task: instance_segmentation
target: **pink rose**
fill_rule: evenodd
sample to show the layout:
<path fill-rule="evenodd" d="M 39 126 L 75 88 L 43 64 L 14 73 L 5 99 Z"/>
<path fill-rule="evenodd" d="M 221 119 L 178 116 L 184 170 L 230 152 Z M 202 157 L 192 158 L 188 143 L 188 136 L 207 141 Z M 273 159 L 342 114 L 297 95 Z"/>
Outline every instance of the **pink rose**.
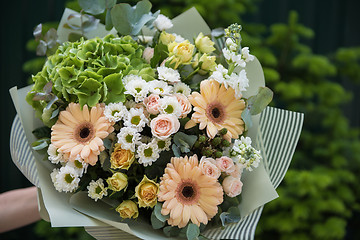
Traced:
<path fill-rule="evenodd" d="M 179 93 L 174 94 L 174 95 L 177 99 L 180 105 L 181 105 L 182 111 L 180 118 L 183 118 L 187 116 L 187 114 L 191 112 L 192 108 L 191 104 L 187 97 L 183 94 Z"/>
<path fill-rule="evenodd" d="M 154 115 L 159 113 L 159 102 L 160 98 L 159 95 L 155 94 L 150 94 L 149 96 L 144 99 L 144 103 L 146 107 L 147 112 Z"/>
<path fill-rule="evenodd" d="M 222 156 L 224 157 L 218 158 L 216 160 L 216 165 L 221 171 L 229 174 L 235 170 L 235 167 L 234 163 L 232 159 L 226 156 Z"/>
<path fill-rule="evenodd" d="M 239 195 L 242 192 L 242 188 L 243 184 L 240 180 L 240 178 L 235 178 L 231 176 L 228 176 L 223 180 L 222 185 L 223 189 L 227 196 L 231 197 L 235 197 Z"/>
<path fill-rule="evenodd" d="M 217 166 L 214 164 L 216 163 L 214 159 L 210 158 L 208 158 L 202 157 L 200 161 L 200 162 L 199 166 L 203 174 L 211 177 L 217 179 L 220 177 L 221 173 L 221 172 Z"/>
<path fill-rule="evenodd" d="M 244 168 L 244 165 L 237 163 L 235 165 L 235 170 L 229 174 L 233 177 L 238 178 L 240 179 Z"/>
<path fill-rule="evenodd" d="M 154 48 L 148 47 L 146 47 L 143 52 L 143 56 L 142 57 L 147 61 L 145 62 L 150 63 L 150 61 L 153 57 L 154 53 Z"/>
<path fill-rule="evenodd" d="M 170 136 L 171 134 L 175 133 L 179 130 L 180 126 L 180 123 L 178 119 L 175 115 L 169 114 L 160 114 L 155 118 L 151 120 L 150 125 L 152 134 L 162 140 L 164 140 Z"/>

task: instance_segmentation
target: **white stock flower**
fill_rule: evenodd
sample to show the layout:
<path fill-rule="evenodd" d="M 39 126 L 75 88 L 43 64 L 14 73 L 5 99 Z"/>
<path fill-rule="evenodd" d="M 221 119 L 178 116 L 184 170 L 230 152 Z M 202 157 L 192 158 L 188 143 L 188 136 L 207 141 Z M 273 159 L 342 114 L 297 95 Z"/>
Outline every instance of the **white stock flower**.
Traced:
<path fill-rule="evenodd" d="M 117 135 L 119 145 L 120 144 L 121 144 L 121 148 L 135 152 L 135 146 L 140 143 L 140 140 L 141 136 L 137 129 L 129 127 L 123 127 Z"/>
<path fill-rule="evenodd" d="M 182 82 L 181 82 L 174 84 L 173 92 L 176 93 L 180 93 L 186 95 L 184 96 L 189 96 L 191 94 L 191 90 L 189 86 L 186 84 Z"/>
<path fill-rule="evenodd" d="M 232 58 L 236 55 L 234 54 L 236 53 L 232 52 L 226 48 L 223 48 L 222 51 L 224 56 L 226 60 L 231 61 L 232 61 Z"/>
<path fill-rule="evenodd" d="M 157 67 L 158 74 L 158 78 L 162 80 L 167 81 L 173 83 L 181 82 L 180 81 L 180 75 L 178 71 L 171 68 L 166 67 L 164 66 L 160 66 L 162 67 Z"/>
<path fill-rule="evenodd" d="M 165 96 L 165 97 L 159 100 L 159 109 L 160 113 L 167 114 L 172 114 L 178 117 L 180 117 L 182 113 L 182 108 L 176 97 L 172 96 Z"/>
<path fill-rule="evenodd" d="M 163 96 L 168 95 L 171 93 L 172 89 L 172 87 L 168 85 L 165 81 L 154 80 L 149 82 L 148 83 L 149 87 L 149 91 L 152 93 Z"/>
<path fill-rule="evenodd" d="M 232 51 L 233 51 L 233 52 L 237 50 L 237 46 L 236 44 L 231 38 L 227 38 L 226 43 L 227 47 Z"/>
<path fill-rule="evenodd" d="M 139 163 L 144 165 L 145 167 L 150 165 L 154 162 L 159 158 L 159 152 L 158 145 L 153 142 L 152 142 L 145 144 L 143 143 L 138 146 L 137 151 L 136 158 L 137 158 Z"/>
<path fill-rule="evenodd" d="M 100 178 L 96 181 L 92 180 L 89 185 L 88 187 L 87 185 L 88 192 L 88 196 L 96 201 L 103 198 L 103 196 L 107 196 L 107 188 L 105 188 L 104 184 L 103 179 Z"/>
<path fill-rule="evenodd" d="M 243 59 L 241 55 L 233 55 L 232 57 L 232 61 L 235 65 L 235 66 L 246 67 L 246 63 L 244 59 Z"/>
<path fill-rule="evenodd" d="M 253 61 L 255 57 L 249 53 L 249 47 L 245 47 L 243 48 L 242 49 L 242 55 L 245 60 L 245 62 Z"/>
<path fill-rule="evenodd" d="M 248 137 L 244 138 L 243 135 L 240 139 L 236 139 L 234 143 L 230 152 L 231 157 L 249 171 L 251 171 L 258 166 L 262 158 L 260 154 L 260 151 L 257 150 L 251 146 L 251 139 Z"/>
<path fill-rule="evenodd" d="M 71 192 L 75 191 L 78 187 L 80 180 L 80 179 L 77 173 L 74 168 L 67 166 L 63 167 L 59 168 L 61 169 L 54 169 L 52 173 L 50 174 L 51 178 L 56 190 L 60 192 Z"/>
<path fill-rule="evenodd" d="M 104 114 L 107 119 L 112 122 L 117 122 L 121 120 L 122 120 L 123 116 L 127 114 L 127 110 L 123 103 L 119 102 L 120 103 L 110 103 L 106 106 L 105 107 Z"/>
<path fill-rule="evenodd" d="M 172 27 L 173 27 L 173 25 L 170 19 L 167 17 L 161 14 L 160 13 L 156 19 L 153 24 L 154 24 L 154 27 L 160 31 L 166 30 Z"/>

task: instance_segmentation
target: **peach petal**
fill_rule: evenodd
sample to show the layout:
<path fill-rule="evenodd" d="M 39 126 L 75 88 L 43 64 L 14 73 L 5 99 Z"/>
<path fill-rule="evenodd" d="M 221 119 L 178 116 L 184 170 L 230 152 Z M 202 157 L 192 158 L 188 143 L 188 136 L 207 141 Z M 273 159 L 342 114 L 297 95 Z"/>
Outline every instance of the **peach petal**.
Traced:
<path fill-rule="evenodd" d="M 89 157 L 90 151 L 91 153 L 89 146 L 87 145 L 85 145 L 81 151 L 80 155 L 81 157 L 81 158 L 85 159 Z"/>
<path fill-rule="evenodd" d="M 83 107 L 82 114 L 83 112 L 83 117 L 85 121 L 90 121 L 90 118 L 89 109 L 87 105 L 84 105 Z"/>

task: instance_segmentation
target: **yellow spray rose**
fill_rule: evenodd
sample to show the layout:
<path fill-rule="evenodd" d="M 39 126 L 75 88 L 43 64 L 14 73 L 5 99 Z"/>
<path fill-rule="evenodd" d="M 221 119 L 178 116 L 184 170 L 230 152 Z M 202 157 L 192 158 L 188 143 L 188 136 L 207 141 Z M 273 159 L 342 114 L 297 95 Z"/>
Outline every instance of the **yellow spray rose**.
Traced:
<path fill-rule="evenodd" d="M 185 64 L 190 62 L 192 59 L 193 54 L 195 46 L 192 44 L 187 40 L 184 41 L 180 43 L 174 42 L 173 42 L 168 45 L 168 49 L 171 57 L 170 56 L 171 61 L 170 64 L 176 63 L 175 64 L 175 69 L 181 64 Z"/>
<path fill-rule="evenodd" d="M 133 201 L 129 200 L 126 200 L 122 202 L 115 210 L 119 213 L 121 218 L 125 219 L 126 218 L 134 218 L 134 219 L 138 217 L 139 213 L 137 205 Z"/>
<path fill-rule="evenodd" d="M 136 186 L 135 191 L 135 195 L 138 199 L 139 208 L 140 207 L 153 207 L 156 205 L 157 201 L 157 196 L 159 189 L 159 184 L 153 181 L 148 179 L 147 176 L 144 176 L 141 182 Z"/>
<path fill-rule="evenodd" d="M 164 31 L 162 31 L 159 37 L 159 42 L 165 45 L 167 45 L 175 41 L 176 37 L 173 35 Z"/>
<path fill-rule="evenodd" d="M 135 159 L 134 153 L 132 151 L 124 149 L 122 149 L 120 144 L 116 144 L 114 149 L 111 155 L 110 161 L 111 163 L 111 168 L 116 169 L 123 169 L 128 170 Z"/>
<path fill-rule="evenodd" d="M 214 42 L 210 40 L 211 39 L 207 36 L 204 36 L 203 33 L 199 33 L 199 34 L 195 40 L 195 45 L 198 50 L 203 53 L 209 53 L 214 51 L 215 50 L 214 46 Z"/>
<path fill-rule="evenodd" d="M 110 177 L 106 180 L 108 184 L 108 188 L 111 190 L 116 191 L 120 191 L 126 187 L 127 187 L 128 183 L 127 175 L 123 173 L 119 172 L 117 172 L 113 174 L 112 177 Z"/>

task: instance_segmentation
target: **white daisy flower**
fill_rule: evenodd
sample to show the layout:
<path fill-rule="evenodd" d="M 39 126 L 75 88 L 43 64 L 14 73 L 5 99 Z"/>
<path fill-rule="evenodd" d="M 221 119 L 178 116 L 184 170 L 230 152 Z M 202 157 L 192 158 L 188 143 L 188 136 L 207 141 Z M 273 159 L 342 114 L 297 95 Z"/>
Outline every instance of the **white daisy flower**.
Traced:
<path fill-rule="evenodd" d="M 140 143 L 140 140 L 141 136 L 137 129 L 129 127 L 123 127 L 117 135 L 118 141 L 118 143 L 120 143 L 122 148 L 130 151 L 135 152 L 135 146 Z"/>
<path fill-rule="evenodd" d="M 173 25 L 170 19 L 162 14 L 159 14 L 157 18 L 155 20 L 153 24 L 154 24 L 154 27 L 160 31 L 166 30 L 173 27 Z"/>
<path fill-rule="evenodd" d="M 158 78 L 162 80 L 167 81 L 173 83 L 180 82 L 180 75 L 178 71 L 171 68 L 169 68 L 164 66 L 160 66 L 162 67 L 157 67 L 158 74 Z"/>
<path fill-rule="evenodd" d="M 145 98 L 149 91 L 147 82 L 140 77 L 139 78 L 135 78 L 127 83 L 125 86 L 126 92 L 125 90 L 125 94 L 127 94 L 131 95 L 135 98 L 135 102 L 141 102 Z"/>
<path fill-rule="evenodd" d="M 178 82 L 180 83 L 176 83 L 173 88 L 173 92 L 176 93 L 180 93 L 186 95 L 184 96 L 189 96 L 191 94 L 191 90 L 189 86 L 186 84 L 182 82 Z"/>
<path fill-rule="evenodd" d="M 52 173 L 51 174 L 51 178 L 52 180 L 56 190 L 60 192 L 71 192 L 75 191 L 78 187 L 80 180 L 80 179 L 77 173 L 74 168 L 67 166 L 63 167 L 59 168 L 61 169 L 54 169 Z"/>
<path fill-rule="evenodd" d="M 127 110 L 123 103 L 119 102 L 120 103 L 110 103 L 106 106 L 105 107 L 104 114 L 107 119 L 112 122 L 117 122 L 121 120 L 122 120 L 123 116 L 126 114 Z"/>
<path fill-rule="evenodd" d="M 100 178 L 96 181 L 92 180 L 89 185 L 88 187 L 87 185 L 88 192 L 88 196 L 96 201 L 99 199 L 101 199 L 105 196 L 107 196 L 107 188 L 105 188 L 104 184 L 103 179 Z"/>
<path fill-rule="evenodd" d="M 131 75 L 126 75 L 126 76 L 122 78 L 123 85 L 125 86 L 130 82 L 136 80 L 144 80 L 140 77 L 142 76 L 133 75 L 135 74 L 129 74 Z"/>
<path fill-rule="evenodd" d="M 172 87 L 168 85 L 165 81 L 154 80 L 149 82 L 149 91 L 152 93 L 163 96 L 168 95 L 171 93 L 172 89 Z"/>
<path fill-rule="evenodd" d="M 162 140 L 156 137 L 153 137 L 152 142 L 157 145 L 160 152 L 163 151 L 169 151 L 170 149 L 171 141 L 171 137 L 169 137 L 164 140 Z"/>
<path fill-rule="evenodd" d="M 82 177 L 84 173 L 86 173 L 88 165 L 88 163 L 85 163 L 81 158 L 79 154 L 74 161 L 68 161 L 66 164 L 67 167 L 70 167 L 74 169 L 79 177 Z"/>
<path fill-rule="evenodd" d="M 182 113 L 182 108 L 176 97 L 170 96 L 165 96 L 165 97 L 159 100 L 159 109 L 160 113 L 167 114 L 173 114 L 178 117 L 180 117 Z"/>
<path fill-rule="evenodd" d="M 57 151 L 58 149 L 52 144 L 50 144 L 48 148 L 47 152 L 49 156 L 48 158 L 50 162 L 51 161 L 54 164 L 63 163 L 65 161 L 63 157 L 63 155 L 62 153 Z"/>
<path fill-rule="evenodd" d="M 137 158 L 139 163 L 144 165 L 145 167 L 150 165 L 154 162 L 159 158 L 159 150 L 157 144 L 151 142 L 147 144 L 140 144 L 137 149 L 137 151 L 136 158 Z"/>
<path fill-rule="evenodd" d="M 145 115 L 142 108 L 133 108 L 129 110 L 126 116 L 124 116 L 124 125 L 127 127 L 131 127 L 137 129 L 138 132 L 141 132 L 143 128 L 148 122 L 148 120 Z"/>
<path fill-rule="evenodd" d="M 249 47 L 243 47 L 241 52 L 242 54 L 242 56 L 245 60 L 245 62 L 253 61 L 255 57 L 249 53 Z"/>

